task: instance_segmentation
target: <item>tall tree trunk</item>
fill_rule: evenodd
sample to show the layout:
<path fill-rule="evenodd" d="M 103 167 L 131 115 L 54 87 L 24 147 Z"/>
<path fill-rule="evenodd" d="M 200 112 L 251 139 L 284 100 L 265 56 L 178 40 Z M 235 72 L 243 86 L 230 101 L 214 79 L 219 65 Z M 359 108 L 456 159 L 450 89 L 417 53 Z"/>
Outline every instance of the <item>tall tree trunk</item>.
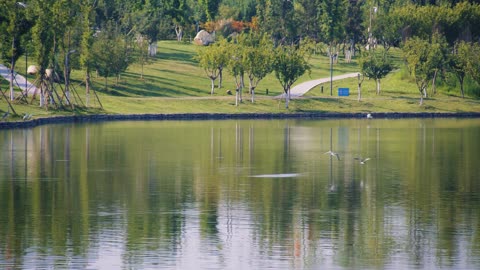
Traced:
<path fill-rule="evenodd" d="M 223 67 L 219 67 L 219 82 L 218 87 L 219 89 L 222 88 L 223 76 Z"/>
<path fill-rule="evenodd" d="M 362 100 L 361 99 L 361 83 L 358 83 L 358 101 Z"/>
<path fill-rule="evenodd" d="M 253 88 L 254 90 L 254 82 L 252 77 L 250 76 L 248 76 L 249 80 L 249 92 L 251 95 Z"/>
<path fill-rule="evenodd" d="M 215 79 L 211 78 L 210 77 L 211 81 L 211 95 L 215 94 L 214 93 L 214 89 L 215 87 L 214 83 Z"/>
<path fill-rule="evenodd" d="M 40 99 L 39 101 L 40 105 L 38 106 L 43 107 L 45 106 L 45 84 L 44 82 L 45 78 L 45 74 L 43 69 L 41 67 L 40 76 Z"/>
<path fill-rule="evenodd" d="M 285 108 L 288 109 L 289 107 L 290 94 L 290 90 L 288 87 L 285 91 Z"/>
<path fill-rule="evenodd" d="M 435 95 L 436 93 L 436 79 L 438 71 L 439 70 L 435 70 L 434 75 L 432 81 L 432 95 Z"/>
<path fill-rule="evenodd" d="M 243 71 L 240 75 L 240 79 L 241 87 L 244 88 L 245 86 L 244 74 Z"/>
<path fill-rule="evenodd" d="M 178 43 L 179 42 L 181 42 L 183 38 L 183 28 L 177 24 L 175 26 L 175 30 Z"/>
<path fill-rule="evenodd" d="M 252 88 L 251 91 L 251 102 L 254 103 L 255 99 L 255 90 L 254 89 L 256 88 Z"/>
<path fill-rule="evenodd" d="M 243 102 L 243 89 L 245 84 L 244 83 L 244 77 L 242 73 L 240 76 L 240 102 Z"/>
<path fill-rule="evenodd" d="M 423 104 L 424 93 L 425 91 L 426 86 L 424 86 L 422 85 L 420 93 L 421 94 L 420 103 L 419 105 L 422 106 Z"/>
<path fill-rule="evenodd" d="M 461 93 L 463 99 L 464 97 L 464 77 L 461 77 L 460 81 L 461 87 Z"/>
<path fill-rule="evenodd" d="M 376 92 L 378 96 L 380 93 L 380 79 L 376 79 Z"/>
<path fill-rule="evenodd" d="M 145 58 L 143 49 L 144 45 L 144 42 L 142 42 L 141 47 L 141 73 L 140 77 L 143 81 L 144 77 L 144 65 L 146 57 Z"/>
<path fill-rule="evenodd" d="M 239 104 L 239 88 L 236 88 L 235 93 L 235 106 L 238 106 Z"/>
<path fill-rule="evenodd" d="M 90 92 L 90 77 L 88 69 L 86 72 L 85 82 L 86 92 L 86 104 L 87 108 L 89 106 Z"/>
<path fill-rule="evenodd" d="M 10 93 L 10 100 L 13 101 L 15 99 L 14 94 L 14 82 L 13 84 L 14 78 L 14 70 L 15 64 L 12 57 L 11 67 L 10 72 L 10 79 L 9 83 Z"/>

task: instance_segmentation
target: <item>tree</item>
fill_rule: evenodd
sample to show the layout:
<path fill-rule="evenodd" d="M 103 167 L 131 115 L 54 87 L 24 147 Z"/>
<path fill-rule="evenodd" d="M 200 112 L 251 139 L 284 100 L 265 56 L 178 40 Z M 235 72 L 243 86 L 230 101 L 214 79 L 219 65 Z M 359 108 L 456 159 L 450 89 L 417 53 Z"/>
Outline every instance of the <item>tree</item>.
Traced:
<path fill-rule="evenodd" d="M 168 13 L 170 16 L 172 20 L 177 39 L 178 42 L 182 41 L 184 33 L 184 29 L 185 27 L 188 23 L 189 22 L 188 15 L 191 11 L 189 6 L 187 5 L 186 0 L 173 0 L 172 2 L 172 6 L 168 9 Z"/>
<path fill-rule="evenodd" d="M 296 2 L 295 9 L 295 18 L 298 23 L 299 32 L 304 36 L 308 36 L 318 42 L 321 39 L 320 26 L 319 27 L 320 22 L 319 18 L 320 14 L 318 0 L 300 0 Z"/>
<path fill-rule="evenodd" d="M 54 100 L 53 95 L 49 88 L 46 74 L 46 70 L 50 64 L 54 50 L 55 44 L 55 23 L 52 9 L 51 9 L 55 1 L 51 0 L 38 0 L 30 3 L 29 7 L 34 15 L 35 24 L 32 29 L 32 35 L 33 43 L 36 44 L 35 48 L 36 62 L 39 66 L 38 74 L 40 83 L 40 107 L 47 106 L 46 100 L 48 96 L 52 102 Z"/>
<path fill-rule="evenodd" d="M 10 100 L 14 101 L 14 91 L 13 86 L 15 63 L 24 51 L 20 42 L 21 40 L 20 36 L 29 30 L 29 26 L 25 18 L 25 11 L 26 5 L 20 2 L 8 1 L 2 4 L 3 0 L 0 4 L 2 11 L 5 15 L 0 15 L 0 55 L 2 60 L 10 69 L 10 82 L 9 86 L 10 90 Z"/>
<path fill-rule="evenodd" d="M 430 48 L 431 52 L 429 57 L 430 65 L 434 72 L 432 80 L 432 95 L 436 93 L 436 79 L 440 71 L 445 69 L 447 65 L 448 60 L 447 59 L 449 54 L 448 49 L 447 43 L 445 37 L 438 33 L 434 33 L 431 40 L 431 46 Z"/>
<path fill-rule="evenodd" d="M 98 32 L 92 47 L 92 55 L 95 60 L 93 64 L 98 73 L 105 78 L 105 90 L 108 90 L 108 77 L 112 75 L 116 75 L 118 80 L 119 74 L 125 70 L 130 62 L 128 58 L 126 39 L 111 22 L 107 26 L 105 30 Z"/>
<path fill-rule="evenodd" d="M 261 31 L 270 35 L 277 44 L 290 44 L 294 42 L 298 35 L 297 32 L 298 29 L 294 14 L 294 1 L 284 0 L 260 0 L 257 6 L 257 12 L 259 16 L 261 28 Z"/>
<path fill-rule="evenodd" d="M 278 47 L 275 52 L 275 58 L 273 68 L 276 77 L 280 83 L 283 89 L 285 94 L 286 108 L 288 109 L 290 97 L 290 89 L 294 82 L 295 83 L 297 79 L 308 71 L 310 71 L 310 67 L 306 59 L 305 51 L 297 49 L 293 46 L 282 45 Z"/>
<path fill-rule="evenodd" d="M 470 54 L 470 45 L 464 42 L 461 42 L 455 45 L 454 52 L 449 56 L 448 61 L 448 65 L 449 69 L 457 78 L 460 84 L 460 90 L 463 99 L 464 96 L 464 81 L 467 74 L 468 65 Z"/>
<path fill-rule="evenodd" d="M 383 46 L 387 52 L 392 46 L 395 47 L 399 46 L 402 38 L 402 28 L 403 26 L 401 22 L 403 18 L 398 15 L 398 12 L 392 12 L 394 11 L 388 13 L 384 12 L 380 12 L 377 16 L 375 24 L 372 25 L 373 36 L 376 37 Z"/>
<path fill-rule="evenodd" d="M 206 15 L 207 20 L 209 21 L 213 21 L 215 18 L 218 12 L 218 9 L 221 1 L 219 0 L 199 0 L 198 2 L 203 11 Z"/>
<path fill-rule="evenodd" d="M 239 101 L 242 102 L 243 78 L 245 71 L 245 67 L 246 47 L 239 43 L 236 44 L 229 44 L 230 50 L 226 50 L 232 52 L 228 56 L 229 61 L 227 66 L 232 76 L 234 77 L 235 83 L 236 106 L 238 106 Z"/>
<path fill-rule="evenodd" d="M 273 71 L 274 54 L 272 52 L 273 45 L 266 35 L 261 35 L 252 33 L 245 37 L 248 40 L 245 42 L 244 65 L 245 71 L 249 79 L 249 91 L 252 96 L 252 102 L 254 102 L 255 94 L 255 89 L 258 85 L 260 81 Z"/>
<path fill-rule="evenodd" d="M 87 108 L 89 106 L 90 94 L 90 73 L 94 65 L 92 50 L 92 46 L 94 41 L 94 32 L 92 28 L 93 22 L 93 17 L 94 3 L 90 3 L 90 0 L 82 0 L 82 4 L 80 8 L 82 15 L 82 17 L 80 21 L 82 30 L 80 48 L 80 64 L 83 69 L 85 73 L 86 104 Z"/>
<path fill-rule="evenodd" d="M 420 105 L 423 105 L 423 97 L 427 95 L 427 87 L 430 81 L 434 75 L 434 61 L 431 61 L 433 54 L 435 50 L 430 49 L 431 45 L 428 41 L 416 37 L 410 39 L 404 44 L 403 49 L 405 59 L 410 73 L 415 79 L 416 84 L 421 95 L 420 101 Z"/>
<path fill-rule="evenodd" d="M 468 59 L 467 62 L 466 70 L 469 75 L 478 83 L 480 84 L 480 44 L 476 43 L 473 43 L 469 44 L 463 44 L 465 45 L 459 47 L 459 54 L 464 55 Z M 464 97 L 463 88 L 462 90 L 462 97 Z"/>
<path fill-rule="evenodd" d="M 217 42 L 205 47 L 201 47 L 198 51 L 197 56 L 195 57 L 198 62 L 200 67 L 203 68 L 207 76 L 211 81 L 211 93 L 213 96 L 214 92 L 215 84 L 214 84 L 220 73 L 220 67 L 225 65 L 226 54 L 227 50 L 221 46 L 225 46 L 225 42 Z"/>
<path fill-rule="evenodd" d="M 364 75 L 359 73 L 358 76 L 358 96 L 357 100 L 360 101 L 361 101 L 361 90 L 362 84 L 364 80 L 365 76 Z"/>
<path fill-rule="evenodd" d="M 164 19 L 166 19 L 166 7 L 167 1 L 145 1 L 145 3 L 135 8 L 134 12 L 131 16 L 132 24 L 131 29 L 136 31 L 139 34 L 146 37 L 149 43 L 149 56 L 155 56 L 157 52 L 157 42 L 160 38 L 161 34 L 163 30 L 164 23 Z"/>
<path fill-rule="evenodd" d="M 140 34 L 138 34 L 135 39 L 135 47 L 137 54 L 136 60 L 140 63 L 141 67 L 141 73 L 140 78 L 144 80 L 144 65 L 148 63 L 149 61 L 148 51 L 149 43 L 146 37 Z"/>
<path fill-rule="evenodd" d="M 393 69 L 393 65 L 390 59 L 388 52 L 384 50 L 380 49 L 371 50 L 364 52 L 360 60 L 360 65 L 361 73 L 366 77 L 374 79 L 376 83 L 376 94 L 379 95 L 380 93 L 380 80 L 390 73 Z"/>
<path fill-rule="evenodd" d="M 320 30 L 324 37 L 324 42 L 329 43 L 330 45 L 330 52 L 333 52 L 333 47 L 341 41 L 345 36 L 345 24 L 347 12 L 348 1 L 342 0 L 334 0 L 330 1 L 321 1 L 319 10 L 320 14 L 319 16 L 320 22 Z"/>
<path fill-rule="evenodd" d="M 217 51 L 219 59 L 219 68 L 218 66 L 219 72 L 219 80 L 218 89 L 222 88 L 223 78 L 223 72 L 224 68 L 228 65 L 230 59 L 230 55 L 229 51 L 230 47 L 227 40 L 225 39 L 221 39 L 217 42 L 218 48 L 217 46 Z"/>
<path fill-rule="evenodd" d="M 52 7 L 53 15 L 55 18 L 54 33 L 55 31 L 54 50 L 51 62 L 55 74 L 59 74 L 61 69 L 63 69 L 64 91 L 64 98 L 66 99 L 66 103 L 73 109 L 74 104 L 71 101 L 70 90 L 71 92 L 70 81 L 70 76 L 72 67 L 78 68 L 78 58 L 76 53 L 80 46 L 82 29 L 81 26 L 82 13 L 80 0 L 70 1 L 63 0 L 61 1 L 56 1 Z M 63 102 L 61 98 L 59 102 Z M 57 68 L 59 72 L 57 73 Z"/>

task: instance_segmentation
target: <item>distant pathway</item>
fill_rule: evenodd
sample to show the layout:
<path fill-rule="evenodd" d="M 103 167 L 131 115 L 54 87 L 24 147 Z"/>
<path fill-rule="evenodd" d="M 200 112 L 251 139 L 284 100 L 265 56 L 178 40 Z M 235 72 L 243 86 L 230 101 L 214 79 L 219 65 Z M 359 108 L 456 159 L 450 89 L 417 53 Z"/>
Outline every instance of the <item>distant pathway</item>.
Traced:
<path fill-rule="evenodd" d="M 37 89 L 36 86 L 26 80 L 22 75 L 15 73 L 14 80 L 14 85 L 21 89 L 23 92 L 28 89 L 28 94 L 33 94 L 36 89 Z M 10 81 L 10 69 L 0 64 L 0 76 L 1 76 L 7 80 Z"/>
<path fill-rule="evenodd" d="M 326 78 L 323 78 L 315 80 L 308 81 L 297 85 L 290 89 L 290 94 L 291 98 L 300 97 L 312 89 L 316 86 L 325 83 L 330 82 L 330 77 Z M 356 73 L 351 73 L 335 76 L 332 79 L 332 81 L 340 80 L 348 78 L 353 78 L 358 76 L 358 72 Z M 280 94 L 282 95 L 276 96 L 279 98 L 283 98 L 285 94 Z"/>

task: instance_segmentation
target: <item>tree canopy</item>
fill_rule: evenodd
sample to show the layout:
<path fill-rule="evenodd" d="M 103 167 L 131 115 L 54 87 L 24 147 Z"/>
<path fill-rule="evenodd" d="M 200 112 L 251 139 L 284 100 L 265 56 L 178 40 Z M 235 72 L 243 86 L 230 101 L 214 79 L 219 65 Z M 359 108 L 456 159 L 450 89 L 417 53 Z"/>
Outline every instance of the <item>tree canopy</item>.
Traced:
<path fill-rule="evenodd" d="M 443 0 L 422 1 L 404 0 L 383 0 L 377 1 L 355 0 L 243 0 L 77 0 L 65 1 L 41 0 L 22 2 L 0 0 L 0 58 L 3 64 L 14 67 L 17 60 L 24 52 L 27 42 L 35 44 L 32 56 L 40 68 L 40 76 L 44 77 L 47 69 L 57 70 L 67 85 L 70 69 L 82 69 L 85 73 L 85 79 L 88 90 L 89 73 L 94 70 L 105 76 L 119 76 L 135 59 L 146 55 L 133 51 L 143 46 L 136 46 L 140 40 L 148 42 L 150 57 L 155 56 L 157 41 L 167 39 L 183 41 L 185 36 L 191 39 L 201 29 L 205 29 L 232 42 L 237 34 L 251 35 L 248 39 L 255 40 L 256 44 L 244 44 L 242 69 L 249 78 L 250 93 L 262 78 L 271 72 L 275 65 L 279 81 L 285 90 L 291 83 L 286 77 L 296 78 L 292 74 L 308 71 L 302 61 L 291 74 L 282 69 L 278 58 L 295 56 L 287 48 L 302 48 L 302 39 L 330 45 L 330 52 L 363 52 L 367 42 L 383 47 L 386 55 L 391 47 L 401 47 L 413 77 L 424 72 L 423 92 L 430 83 L 434 86 L 438 74 L 452 73 L 462 80 L 467 77 L 479 82 L 477 62 L 473 61 L 480 39 L 480 6 L 477 1 Z M 213 46 L 200 52 L 198 60 L 211 79 L 220 76 L 220 88 L 222 69 L 228 61 L 217 57 L 225 57 L 225 53 L 210 53 L 223 46 Z M 360 68 L 366 76 L 379 80 L 392 69 L 387 62 L 379 63 L 385 59 L 370 51 L 362 59 Z M 420 49 L 421 44 L 433 44 L 425 56 Z M 272 52 L 274 48 L 283 48 L 276 51 L 277 64 L 273 64 Z M 469 51 L 462 55 L 463 49 L 468 47 Z M 210 60 L 201 60 L 208 56 Z M 213 70 L 219 68 L 218 74 Z"/>

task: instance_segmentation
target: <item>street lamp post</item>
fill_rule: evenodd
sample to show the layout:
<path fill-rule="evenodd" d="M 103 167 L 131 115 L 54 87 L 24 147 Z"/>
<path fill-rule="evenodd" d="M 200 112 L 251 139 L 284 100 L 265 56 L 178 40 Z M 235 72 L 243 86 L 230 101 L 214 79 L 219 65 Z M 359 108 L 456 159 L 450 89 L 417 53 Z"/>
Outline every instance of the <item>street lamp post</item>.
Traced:
<path fill-rule="evenodd" d="M 332 97 L 333 93 L 333 60 L 334 60 L 332 52 L 330 52 L 330 94 Z"/>

